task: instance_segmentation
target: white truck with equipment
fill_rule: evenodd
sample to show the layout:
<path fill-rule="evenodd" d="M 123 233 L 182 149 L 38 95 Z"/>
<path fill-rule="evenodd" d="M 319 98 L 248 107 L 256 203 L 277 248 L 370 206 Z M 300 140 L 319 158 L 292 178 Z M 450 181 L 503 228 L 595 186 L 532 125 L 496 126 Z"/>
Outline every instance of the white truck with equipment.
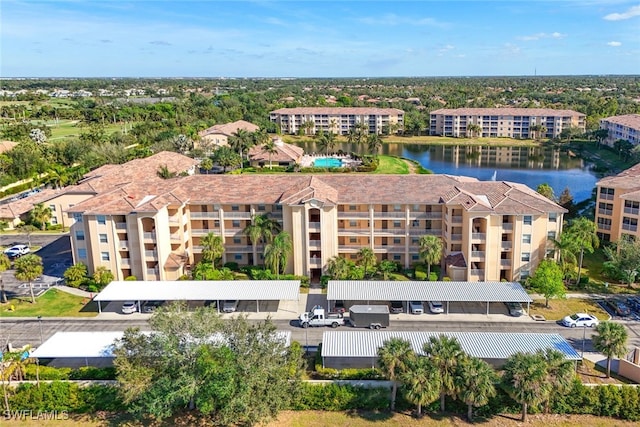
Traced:
<path fill-rule="evenodd" d="M 299 322 L 301 327 L 306 328 L 310 326 L 330 326 L 335 329 L 339 326 L 344 325 L 344 319 L 342 313 L 327 313 L 322 306 L 315 306 L 309 313 L 302 313 L 299 317 Z"/>

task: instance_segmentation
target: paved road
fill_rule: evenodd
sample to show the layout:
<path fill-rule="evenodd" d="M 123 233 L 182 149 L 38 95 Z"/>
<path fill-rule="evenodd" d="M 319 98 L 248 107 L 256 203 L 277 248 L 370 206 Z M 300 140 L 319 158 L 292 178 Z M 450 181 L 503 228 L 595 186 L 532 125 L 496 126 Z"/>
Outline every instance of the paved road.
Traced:
<path fill-rule="evenodd" d="M 69 320 L 42 319 L 40 322 L 36 319 L 30 320 L 13 320 L 5 318 L 0 320 L 0 343 L 4 346 L 6 342 L 11 342 L 16 347 L 28 344 L 35 346 L 40 345 L 41 337 L 45 341 L 57 331 L 121 331 L 129 327 L 139 327 L 143 330 L 150 330 L 147 320 L 139 319 L 113 320 L 79 319 Z M 484 332 L 559 333 L 578 350 L 582 350 L 583 332 L 585 337 L 585 351 L 594 351 L 590 338 L 593 332 L 590 328 L 567 328 L 560 326 L 553 322 L 538 322 L 524 323 L 502 322 L 478 322 L 442 321 L 436 322 L 394 321 L 387 330 L 394 331 L 415 331 Z M 323 331 L 332 330 L 328 328 L 315 328 L 303 329 L 297 326 L 297 321 L 274 320 L 278 330 L 292 330 L 292 339 L 306 345 L 317 345 L 321 340 Z M 640 322 L 626 324 L 629 331 L 629 346 L 640 346 Z M 352 330 L 348 326 L 338 330 Z"/>

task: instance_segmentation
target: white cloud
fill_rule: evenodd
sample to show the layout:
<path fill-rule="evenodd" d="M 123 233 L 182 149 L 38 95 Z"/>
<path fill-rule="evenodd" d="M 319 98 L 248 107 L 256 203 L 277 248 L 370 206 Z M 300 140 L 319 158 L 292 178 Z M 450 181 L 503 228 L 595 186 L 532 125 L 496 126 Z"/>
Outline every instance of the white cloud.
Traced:
<path fill-rule="evenodd" d="M 622 44 L 621 42 L 617 41 L 611 41 L 607 43 L 608 46 L 617 47 L 621 46 Z"/>
<path fill-rule="evenodd" d="M 407 25 L 416 26 L 446 27 L 447 23 L 440 22 L 433 18 L 422 18 L 404 17 L 393 14 L 387 14 L 380 17 L 366 17 L 359 19 L 360 22 L 368 25 L 391 26 Z"/>
<path fill-rule="evenodd" d="M 640 5 L 630 7 L 627 11 L 620 13 L 612 13 L 604 16 L 604 20 L 612 21 L 616 21 L 629 19 L 640 15 Z"/>
<path fill-rule="evenodd" d="M 525 41 L 533 41 L 543 39 L 561 39 L 567 36 L 564 34 L 558 32 L 548 33 L 541 32 L 535 34 L 517 37 L 517 39 Z"/>

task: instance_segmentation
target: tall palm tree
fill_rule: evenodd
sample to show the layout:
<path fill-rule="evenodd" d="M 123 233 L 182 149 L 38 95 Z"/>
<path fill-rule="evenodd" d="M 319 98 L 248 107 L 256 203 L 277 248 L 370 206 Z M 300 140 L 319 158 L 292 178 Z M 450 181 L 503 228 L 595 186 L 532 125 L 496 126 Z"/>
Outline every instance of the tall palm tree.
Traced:
<path fill-rule="evenodd" d="M 369 269 L 369 266 L 375 266 L 377 260 L 376 256 L 374 252 L 371 248 L 367 247 L 362 247 L 358 252 L 359 261 L 362 263 L 364 270 L 364 277 L 367 277 L 367 273 Z"/>
<path fill-rule="evenodd" d="M 7 302 L 7 300 L 4 283 L 2 276 L 2 273 L 7 270 L 11 267 L 11 262 L 6 254 L 2 253 L 0 256 L 0 302 L 5 303 Z"/>
<path fill-rule="evenodd" d="M 613 357 L 622 357 L 628 352 L 626 345 L 628 337 L 627 331 L 623 325 L 611 322 L 601 322 L 596 328 L 597 335 L 593 336 L 592 341 L 595 349 L 607 356 L 607 377 L 610 377 L 610 373 L 611 361 Z"/>
<path fill-rule="evenodd" d="M 571 386 L 575 377 L 575 370 L 572 362 L 566 359 L 563 353 L 551 348 L 547 348 L 543 355 L 547 364 L 547 375 L 546 382 L 552 385 L 554 392 L 563 395 Z M 550 394 L 545 403 L 545 413 L 549 413 L 549 408 Z"/>
<path fill-rule="evenodd" d="M 277 279 L 279 279 L 280 270 L 286 267 L 289 258 L 293 250 L 292 240 L 289 234 L 285 231 L 282 231 L 276 235 L 271 243 L 267 244 L 264 251 L 265 263 L 270 266 L 271 269 L 276 272 Z"/>
<path fill-rule="evenodd" d="M 375 157 L 377 157 L 380 149 L 382 146 L 383 141 L 381 135 L 376 133 L 375 133 L 368 135 L 366 139 L 367 143 L 368 151 Z"/>
<path fill-rule="evenodd" d="M 201 238 L 202 254 L 202 260 L 207 262 L 211 262 L 214 270 L 216 269 L 215 264 L 218 259 L 221 258 L 224 252 L 224 241 L 222 236 L 214 234 L 213 232 L 209 232 L 209 233 Z"/>
<path fill-rule="evenodd" d="M 566 272 L 566 268 L 567 264 L 577 264 L 577 259 L 575 255 L 579 248 L 572 236 L 565 231 L 560 235 L 558 239 L 549 239 L 558 253 L 558 257 L 559 263 L 563 271 Z"/>
<path fill-rule="evenodd" d="M 334 133 L 330 132 L 325 133 L 321 132 L 317 134 L 318 147 L 319 146 L 319 151 L 323 151 L 327 154 L 333 151 L 336 145 L 336 137 Z"/>
<path fill-rule="evenodd" d="M 397 380 L 403 373 L 407 371 L 408 363 L 417 356 L 412 349 L 410 342 L 399 338 L 393 338 L 384 342 L 382 346 L 378 348 L 377 355 L 378 353 L 379 366 L 384 375 L 392 382 L 392 386 L 391 401 L 390 405 L 391 411 L 395 411 L 395 406 L 397 391 Z"/>
<path fill-rule="evenodd" d="M 419 243 L 420 248 L 419 253 L 420 259 L 427 264 L 428 270 L 428 280 L 430 280 L 431 265 L 434 264 L 439 263 L 442 257 L 443 249 L 443 243 L 441 238 L 433 235 L 425 235 L 420 238 Z"/>
<path fill-rule="evenodd" d="M 599 239 L 597 235 L 597 226 L 594 222 L 585 217 L 579 217 L 573 221 L 571 225 L 568 227 L 567 232 L 572 240 L 573 240 L 580 250 L 580 255 L 578 265 L 578 275 L 577 282 L 580 283 L 581 275 L 581 271 L 583 260 L 584 252 L 586 249 L 589 253 L 593 253 L 595 249 L 599 246 Z"/>
<path fill-rule="evenodd" d="M 33 209 L 29 212 L 29 217 L 31 222 L 35 222 L 41 225 L 41 230 L 44 231 L 48 222 L 50 221 L 52 214 L 50 207 L 46 206 L 42 203 L 37 203 L 39 204 L 34 205 Z"/>
<path fill-rule="evenodd" d="M 253 247 L 254 261 L 254 265 L 257 265 L 257 244 L 261 243 L 270 243 L 275 235 L 282 229 L 278 222 L 270 218 L 269 214 L 254 215 L 251 222 L 242 232 L 251 240 Z"/>
<path fill-rule="evenodd" d="M 496 395 L 496 391 L 495 384 L 497 380 L 497 376 L 494 370 L 489 364 L 482 360 L 474 357 L 464 357 L 458 367 L 458 373 L 455 378 L 458 398 L 467 404 L 467 418 L 469 422 L 473 422 L 473 408 L 487 404 L 490 398 Z"/>
<path fill-rule="evenodd" d="M 547 365 L 544 357 L 540 352 L 535 354 L 518 352 L 510 357 L 504 365 L 504 373 L 502 380 L 505 389 L 512 399 L 521 404 L 522 408 L 522 421 L 527 422 L 528 407 L 545 401 L 552 390 L 551 384 L 547 383 Z"/>
<path fill-rule="evenodd" d="M 244 152 L 249 148 L 252 142 L 252 136 L 249 132 L 244 129 L 238 128 L 228 139 L 228 144 L 233 150 L 238 152 L 241 160 L 242 165 L 244 157 Z"/>
<path fill-rule="evenodd" d="M 441 335 L 439 336 L 431 336 L 427 342 L 423 346 L 423 351 L 426 357 L 430 358 L 432 363 L 440 373 L 440 408 L 443 413 L 445 409 L 445 399 L 447 395 L 454 397 L 456 392 L 455 379 L 458 364 L 465 354 L 456 338 Z"/>
<path fill-rule="evenodd" d="M 42 258 L 34 254 L 28 254 L 17 259 L 14 263 L 14 270 L 15 268 L 14 276 L 19 280 L 28 282 L 32 303 L 36 303 L 32 282 L 42 275 L 43 271 L 43 267 Z"/>
<path fill-rule="evenodd" d="M 467 134 L 472 138 L 482 131 L 482 127 L 480 125 L 473 123 L 468 125 L 467 126 Z"/>
<path fill-rule="evenodd" d="M 327 265 L 327 274 L 335 280 L 346 280 L 351 278 L 351 266 L 350 261 L 338 255 L 336 255 L 328 260 Z"/>
<path fill-rule="evenodd" d="M 267 153 L 269 157 L 269 168 L 272 169 L 272 155 L 278 153 L 277 147 L 275 143 L 275 141 L 271 140 L 265 143 L 262 147 L 262 152 Z"/>
<path fill-rule="evenodd" d="M 417 415 L 422 417 L 422 407 L 438 399 L 441 381 L 440 372 L 428 357 L 416 357 L 411 360 L 406 371 L 400 375 L 400 381 L 405 385 L 406 391 L 406 399 L 417 406 Z"/>

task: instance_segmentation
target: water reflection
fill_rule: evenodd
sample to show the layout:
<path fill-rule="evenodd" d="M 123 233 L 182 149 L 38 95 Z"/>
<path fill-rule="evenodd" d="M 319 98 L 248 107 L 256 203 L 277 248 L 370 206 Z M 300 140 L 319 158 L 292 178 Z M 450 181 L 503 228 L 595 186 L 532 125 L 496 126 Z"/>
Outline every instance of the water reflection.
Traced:
<path fill-rule="evenodd" d="M 522 183 L 534 189 L 542 183 L 550 184 L 557 196 L 568 186 L 576 202 L 589 198 L 597 180 L 582 159 L 570 156 L 559 150 L 548 147 L 522 147 L 468 146 L 453 146 L 391 143 L 383 145 L 381 153 L 417 160 L 422 166 L 433 171 L 434 173 L 469 176 L 484 180 L 498 180 Z M 341 143 L 336 146 L 335 151 L 341 150 L 345 152 L 367 153 L 366 144 L 357 144 Z M 310 153 L 320 151 L 315 142 L 297 144 Z"/>

